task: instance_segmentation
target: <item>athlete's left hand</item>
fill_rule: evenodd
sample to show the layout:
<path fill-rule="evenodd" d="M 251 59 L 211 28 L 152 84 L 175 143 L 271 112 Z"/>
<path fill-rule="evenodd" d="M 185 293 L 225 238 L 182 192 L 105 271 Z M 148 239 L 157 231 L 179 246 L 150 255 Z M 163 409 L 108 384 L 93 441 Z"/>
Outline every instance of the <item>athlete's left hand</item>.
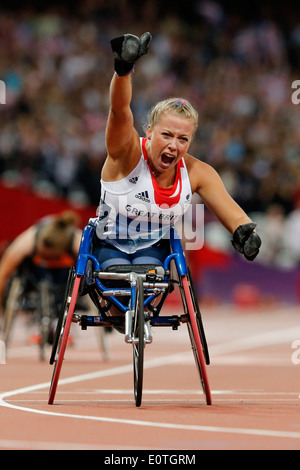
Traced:
<path fill-rule="evenodd" d="M 234 231 L 233 236 L 232 243 L 235 249 L 239 252 L 243 254 L 248 261 L 253 261 L 258 254 L 259 253 L 259 249 L 261 245 L 261 240 L 257 233 L 253 231 L 255 230 L 256 224 L 252 222 L 245 224 L 241 225 Z"/>

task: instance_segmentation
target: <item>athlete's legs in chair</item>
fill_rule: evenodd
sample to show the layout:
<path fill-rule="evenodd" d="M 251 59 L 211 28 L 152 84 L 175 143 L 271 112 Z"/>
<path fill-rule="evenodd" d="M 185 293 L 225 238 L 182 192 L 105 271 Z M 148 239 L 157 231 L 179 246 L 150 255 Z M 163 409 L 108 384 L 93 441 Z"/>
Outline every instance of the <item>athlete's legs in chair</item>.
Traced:
<path fill-rule="evenodd" d="M 150 247 L 145 249 L 139 250 L 132 254 L 129 254 L 122 252 L 110 244 L 105 242 L 105 240 L 99 240 L 95 234 L 93 242 L 93 255 L 99 260 L 101 269 L 105 270 L 112 266 L 125 265 L 137 265 L 143 264 L 163 266 L 163 262 L 170 252 L 170 244 L 168 240 L 161 240 Z M 109 315 L 113 316 L 120 315 L 119 310 L 112 305 L 108 312 Z M 103 299 L 103 306 L 106 306 L 106 301 Z M 119 299 L 124 302 L 126 299 Z"/>

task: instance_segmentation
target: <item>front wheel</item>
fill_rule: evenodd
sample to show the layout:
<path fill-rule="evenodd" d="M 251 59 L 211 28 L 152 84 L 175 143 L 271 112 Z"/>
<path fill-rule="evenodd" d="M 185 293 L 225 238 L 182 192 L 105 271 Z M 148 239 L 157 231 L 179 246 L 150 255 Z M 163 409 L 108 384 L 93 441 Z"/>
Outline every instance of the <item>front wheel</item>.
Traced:
<path fill-rule="evenodd" d="M 144 358 L 144 325 L 145 321 L 144 316 L 144 296 L 143 283 L 142 278 L 138 276 L 137 278 L 135 296 L 135 303 L 133 321 L 133 338 L 132 342 L 133 348 L 133 358 L 134 380 L 134 389 L 135 403 L 138 408 L 141 404 L 142 400 L 143 376 Z"/>

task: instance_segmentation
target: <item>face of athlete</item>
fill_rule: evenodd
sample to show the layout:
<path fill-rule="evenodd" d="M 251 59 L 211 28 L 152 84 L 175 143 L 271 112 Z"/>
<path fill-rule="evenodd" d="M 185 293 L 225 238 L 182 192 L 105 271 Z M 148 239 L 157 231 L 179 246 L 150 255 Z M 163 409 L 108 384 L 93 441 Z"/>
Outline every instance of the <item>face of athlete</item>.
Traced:
<path fill-rule="evenodd" d="M 171 171 L 175 168 L 180 159 L 186 154 L 190 145 L 192 139 L 194 128 L 193 122 L 189 119 L 177 115 L 172 113 L 163 112 L 157 124 L 152 129 L 148 125 L 147 134 L 147 151 L 153 171 L 159 174 Z"/>

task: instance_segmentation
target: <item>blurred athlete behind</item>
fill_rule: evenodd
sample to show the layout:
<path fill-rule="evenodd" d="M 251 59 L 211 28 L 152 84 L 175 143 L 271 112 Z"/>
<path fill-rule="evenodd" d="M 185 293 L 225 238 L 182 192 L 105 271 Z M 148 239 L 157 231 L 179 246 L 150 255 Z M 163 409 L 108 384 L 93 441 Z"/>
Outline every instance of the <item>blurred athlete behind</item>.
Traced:
<path fill-rule="evenodd" d="M 3 254 L 0 264 L 0 305 L 2 311 L 5 290 L 11 277 L 18 272 L 20 276 L 24 273 L 28 273 L 35 278 L 37 283 L 46 276 L 56 285 L 60 285 L 63 291 L 65 287 L 69 267 L 75 264 L 80 244 L 82 231 L 78 227 L 78 217 L 76 213 L 72 211 L 65 211 L 57 215 L 46 216 L 38 222 L 19 235 L 8 247 Z"/>

